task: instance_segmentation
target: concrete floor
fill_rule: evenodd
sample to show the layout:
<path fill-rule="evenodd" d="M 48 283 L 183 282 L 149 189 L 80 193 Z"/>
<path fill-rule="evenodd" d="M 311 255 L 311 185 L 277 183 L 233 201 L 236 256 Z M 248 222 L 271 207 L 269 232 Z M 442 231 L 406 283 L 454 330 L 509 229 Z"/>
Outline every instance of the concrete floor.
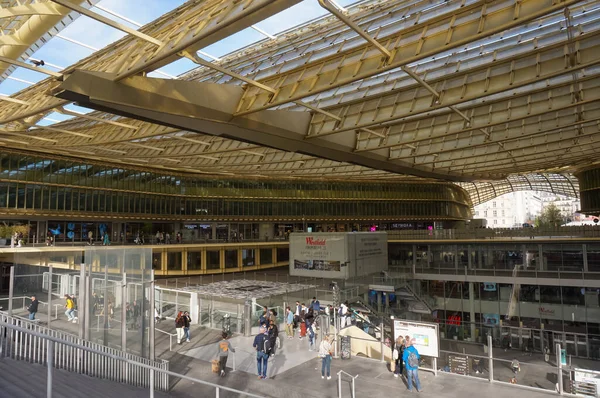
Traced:
<path fill-rule="evenodd" d="M 196 377 L 213 383 L 257 394 L 265 397 L 308 398 L 331 398 L 338 397 L 338 372 L 342 370 L 353 375 L 359 375 L 355 382 L 356 397 L 386 398 L 408 394 L 404 380 L 400 378 L 396 379 L 388 369 L 387 365 L 370 359 L 356 358 L 348 360 L 333 360 L 332 365 L 332 380 L 321 379 L 320 375 L 321 361 L 315 358 L 275 375 L 266 380 L 259 380 L 255 375 L 241 371 L 230 372 L 223 378 L 211 373 L 209 363 L 197 361 L 189 369 L 188 376 Z M 455 397 L 459 395 L 493 396 L 497 398 L 511 398 L 516 394 L 523 394 L 524 390 L 502 383 L 493 383 L 441 373 L 436 376 L 429 372 L 421 371 L 420 375 L 423 391 L 415 394 L 421 397 Z M 215 388 L 202 385 L 181 379 L 174 387 L 169 395 L 173 397 L 189 398 L 200 396 L 213 396 Z M 343 397 L 351 397 L 350 377 L 343 375 L 341 385 Z M 527 398 L 539 398 L 546 397 L 551 394 L 538 391 L 526 391 Z M 239 397 L 237 394 L 221 391 L 219 397 Z"/>

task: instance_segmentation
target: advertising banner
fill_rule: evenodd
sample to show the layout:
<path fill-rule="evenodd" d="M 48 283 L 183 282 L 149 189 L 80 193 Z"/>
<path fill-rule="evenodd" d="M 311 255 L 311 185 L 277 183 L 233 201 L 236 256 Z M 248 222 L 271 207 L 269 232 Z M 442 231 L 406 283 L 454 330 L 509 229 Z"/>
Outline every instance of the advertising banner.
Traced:
<path fill-rule="evenodd" d="M 438 325 L 433 323 L 414 322 L 403 320 L 394 320 L 394 336 L 395 340 L 399 336 L 408 336 L 416 340 L 414 346 L 421 355 L 432 357 L 439 357 L 439 340 Z"/>
<path fill-rule="evenodd" d="M 311 276 L 338 278 L 345 278 L 379 272 L 387 269 L 388 260 L 387 251 L 387 234 L 383 232 L 352 232 L 350 233 L 291 233 L 289 238 L 290 242 L 290 253 L 289 262 L 290 275 L 297 276 Z"/>

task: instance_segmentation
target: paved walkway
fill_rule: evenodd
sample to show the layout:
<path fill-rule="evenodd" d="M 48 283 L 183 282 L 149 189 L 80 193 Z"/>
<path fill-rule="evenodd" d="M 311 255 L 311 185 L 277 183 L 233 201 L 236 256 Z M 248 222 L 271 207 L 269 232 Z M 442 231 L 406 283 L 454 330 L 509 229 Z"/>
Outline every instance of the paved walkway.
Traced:
<path fill-rule="evenodd" d="M 255 375 L 241 371 L 229 372 L 224 379 L 210 372 L 210 364 L 196 359 L 190 362 L 187 375 L 221 385 L 257 394 L 265 397 L 306 398 L 331 398 L 338 397 L 337 371 L 341 370 L 359 376 L 356 380 L 356 397 L 385 398 L 400 396 L 408 393 L 404 381 L 393 377 L 386 365 L 370 359 L 356 358 L 349 360 L 334 360 L 332 364 L 332 380 L 320 379 L 321 361 L 315 358 L 296 366 L 284 372 L 280 372 L 266 380 L 259 380 Z M 436 376 L 429 372 L 420 371 L 423 391 L 416 396 L 425 398 L 444 397 L 453 398 L 459 395 L 468 396 L 492 396 L 496 398 L 513 398 L 515 394 L 523 394 L 524 390 L 502 383 L 494 383 L 440 373 Z M 187 398 L 202 396 L 213 396 L 215 388 L 196 384 L 186 380 L 181 380 L 176 383 L 170 395 L 174 397 Z M 342 396 L 350 397 L 350 385 L 348 376 L 342 378 Z M 527 398 L 549 398 L 550 393 L 526 391 Z M 236 397 L 240 395 L 221 391 L 220 397 Z"/>
<path fill-rule="evenodd" d="M 269 377 L 274 377 L 310 360 L 317 358 L 318 343 L 315 344 L 315 351 L 309 351 L 308 339 L 305 338 L 301 340 L 297 338 L 289 339 L 284 335 L 280 333 L 281 348 L 276 350 L 276 354 L 268 360 L 268 373 Z M 229 340 L 236 351 L 228 361 L 228 366 L 233 367 L 233 356 L 235 356 L 236 370 L 256 375 L 257 371 L 256 353 L 252 346 L 254 340 L 254 336 L 248 337 L 238 336 Z M 208 362 L 216 358 L 217 350 L 216 344 L 191 349 L 185 352 L 186 355 Z"/>

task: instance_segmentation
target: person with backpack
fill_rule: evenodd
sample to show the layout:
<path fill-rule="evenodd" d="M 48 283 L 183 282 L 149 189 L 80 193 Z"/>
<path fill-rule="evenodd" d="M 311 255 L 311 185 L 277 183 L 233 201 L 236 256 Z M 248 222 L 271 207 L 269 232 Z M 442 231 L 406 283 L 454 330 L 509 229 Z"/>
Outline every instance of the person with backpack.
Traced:
<path fill-rule="evenodd" d="M 267 379 L 267 369 L 269 354 L 270 356 L 271 346 L 267 330 L 265 326 L 260 326 L 259 333 L 260 334 L 256 335 L 254 340 L 253 345 L 257 353 L 257 361 L 258 379 Z"/>
<path fill-rule="evenodd" d="M 220 368 L 220 376 L 223 377 L 225 376 L 225 370 L 228 358 L 228 354 L 231 350 L 231 352 L 235 353 L 235 350 L 231 344 L 228 339 L 229 337 L 228 333 L 224 331 L 222 334 L 222 340 L 218 344 L 218 353 Z"/>
<path fill-rule="evenodd" d="M 422 390 L 420 382 L 418 375 L 418 368 L 419 364 L 420 356 L 417 350 L 414 346 L 416 340 L 413 338 L 409 340 L 408 346 L 405 349 L 402 358 L 405 364 L 406 368 L 406 375 L 408 386 L 408 390 L 412 392 L 413 381 L 413 377 L 418 392 L 421 392 Z"/>

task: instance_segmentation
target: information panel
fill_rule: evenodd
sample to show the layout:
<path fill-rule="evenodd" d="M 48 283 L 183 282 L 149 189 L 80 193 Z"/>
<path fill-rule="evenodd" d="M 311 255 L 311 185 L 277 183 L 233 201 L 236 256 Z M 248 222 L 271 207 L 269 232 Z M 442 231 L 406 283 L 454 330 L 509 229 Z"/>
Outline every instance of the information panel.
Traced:
<path fill-rule="evenodd" d="M 395 340 L 399 336 L 407 336 L 407 335 L 416 340 L 414 346 L 422 356 L 439 357 L 439 341 L 438 324 L 432 323 L 415 322 L 404 320 L 394 320 L 394 336 Z"/>

